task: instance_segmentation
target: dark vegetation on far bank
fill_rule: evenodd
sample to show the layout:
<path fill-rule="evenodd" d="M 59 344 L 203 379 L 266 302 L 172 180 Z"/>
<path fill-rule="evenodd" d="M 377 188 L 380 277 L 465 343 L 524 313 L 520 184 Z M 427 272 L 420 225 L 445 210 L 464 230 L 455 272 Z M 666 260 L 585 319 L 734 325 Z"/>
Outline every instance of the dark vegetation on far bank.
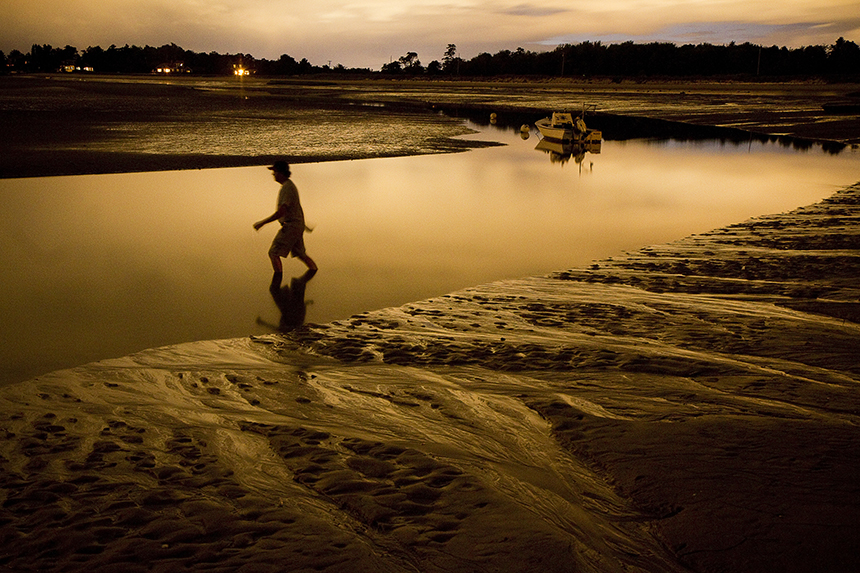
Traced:
<path fill-rule="evenodd" d="M 693 124 L 656 118 L 614 114 L 597 111 L 588 115 L 588 126 L 601 131 L 604 141 L 623 141 L 635 139 L 648 139 L 654 141 L 673 141 L 692 142 L 714 140 L 727 144 L 772 143 L 799 151 L 807 151 L 817 148 L 832 155 L 837 155 L 850 147 L 846 143 L 839 141 L 809 139 L 800 137 L 784 136 L 753 132 L 733 127 Z M 452 106 L 439 105 L 435 108 L 451 117 L 461 118 L 482 126 L 492 125 L 496 128 L 518 132 L 523 124 L 531 125 L 546 114 L 538 111 L 508 110 L 492 119 L 489 118 L 489 108 L 482 107 Z"/>
<path fill-rule="evenodd" d="M 13 49 L 8 55 L 0 51 L 0 73 L 21 72 L 55 72 L 59 71 L 128 74 L 154 73 L 158 70 L 197 75 L 231 75 L 240 70 L 263 76 L 289 76 L 327 73 L 413 77 L 471 77 L 480 78 L 510 76 L 586 78 L 591 77 L 628 78 L 680 77 L 763 79 L 818 78 L 830 81 L 860 81 L 860 46 L 841 37 L 830 45 L 818 45 L 793 48 L 731 43 L 727 45 L 657 43 L 638 44 L 631 41 L 617 44 L 594 42 L 561 45 L 550 51 L 536 52 L 521 49 L 500 51 L 494 54 L 482 53 L 468 60 L 460 58 L 455 44 L 448 45 L 442 58 L 423 66 L 416 52 L 411 52 L 382 66 L 381 71 L 327 65 L 315 66 L 306 59 L 298 60 L 284 53 L 278 60 L 257 59 L 248 54 L 197 53 L 172 44 L 159 47 L 111 46 L 106 49 L 94 45 L 81 51 L 74 47 L 55 48 L 47 44 L 34 44 L 27 54 Z"/>

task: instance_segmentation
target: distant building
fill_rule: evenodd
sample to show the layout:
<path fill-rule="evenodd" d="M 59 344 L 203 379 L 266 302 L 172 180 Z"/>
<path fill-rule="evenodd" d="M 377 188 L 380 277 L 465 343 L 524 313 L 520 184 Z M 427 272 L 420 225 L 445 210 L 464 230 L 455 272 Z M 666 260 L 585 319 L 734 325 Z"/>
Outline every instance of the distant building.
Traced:
<path fill-rule="evenodd" d="M 253 70 L 248 69 L 247 67 L 240 63 L 238 64 L 233 64 L 233 70 L 234 75 L 239 76 L 247 76 L 253 73 Z"/>
<path fill-rule="evenodd" d="M 186 68 L 184 62 L 174 62 L 170 63 L 167 63 L 160 65 L 153 70 L 154 73 L 161 74 L 171 74 L 190 73 L 191 71 L 190 69 Z"/>
<path fill-rule="evenodd" d="M 59 71 L 69 73 L 77 72 L 81 71 L 80 65 L 79 67 L 76 62 L 72 60 L 67 60 L 62 63 L 60 67 Z"/>

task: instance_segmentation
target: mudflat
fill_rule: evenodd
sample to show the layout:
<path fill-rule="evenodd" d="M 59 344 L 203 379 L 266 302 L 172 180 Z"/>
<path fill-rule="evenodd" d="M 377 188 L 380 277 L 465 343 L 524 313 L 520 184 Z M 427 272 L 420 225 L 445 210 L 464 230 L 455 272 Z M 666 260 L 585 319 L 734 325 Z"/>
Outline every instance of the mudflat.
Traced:
<path fill-rule="evenodd" d="M 458 151 L 481 144 L 450 138 L 467 132 L 455 119 L 438 113 L 439 109 L 518 113 L 539 117 L 549 111 L 593 106 L 598 113 L 614 116 L 654 119 L 743 130 L 763 135 L 797 137 L 843 145 L 860 143 L 860 119 L 855 115 L 824 114 L 823 104 L 856 101 L 856 84 L 703 82 L 505 81 L 492 82 L 379 80 L 300 80 L 213 78 L 116 77 L 69 75 L 0 77 L 0 122 L 5 136 L 0 141 L 0 178 L 168 170 L 261 165 L 283 157 L 292 163 Z"/>

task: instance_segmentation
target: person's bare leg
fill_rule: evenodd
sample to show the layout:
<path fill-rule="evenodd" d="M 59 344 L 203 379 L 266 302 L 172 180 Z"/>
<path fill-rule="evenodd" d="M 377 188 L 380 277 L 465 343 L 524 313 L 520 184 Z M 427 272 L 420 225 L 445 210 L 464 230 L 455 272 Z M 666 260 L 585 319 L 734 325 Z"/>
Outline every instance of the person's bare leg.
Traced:
<path fill-rule="evenodd" d="M 277 273 L 282 273 L 283 271 L 281 259 L 279 255 L 270 254 L 270 259 L 272 264 L 273 270 Z"/>
<path fill-rule="evenodd" d="M 270 292 L 273 296 L 277 294 L 281 287 L 283 276 L 282 272 L 274 271 L 270 285 Z"/>
<path fill-rule="evenodd" d="M 311 270 L 318 270 L 318 268 L 316 264 L 307 254 L 297 257 Z"/>

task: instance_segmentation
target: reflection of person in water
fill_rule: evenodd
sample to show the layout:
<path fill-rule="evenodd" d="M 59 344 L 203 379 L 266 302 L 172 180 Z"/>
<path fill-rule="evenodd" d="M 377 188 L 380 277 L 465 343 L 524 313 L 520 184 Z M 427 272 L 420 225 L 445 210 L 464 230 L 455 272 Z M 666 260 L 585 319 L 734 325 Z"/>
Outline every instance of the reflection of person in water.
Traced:
<path fill-rule="evenodd" d="M 308 302 L 305 302 L 305 293 L 307 282 L 316 274 L 316 270 L 310 269 L 303 276 L 294 278 L 290 281 L 289 285 L 280 286 L 281 279 L 278 275 L 274 277 L 269 289 L 272 296 L 281 313 L 281 318 L 278 326 L 269 324 L 258 318 L 256 323 L 284 332 L 292 331 L 304 324 Z"/>
<path fill-rule="evenodd" d="M 281 258 L 291 256 L 299 258 L 310 270 L 317 270 L 317 265 L 306 253 L 303 239 L 303 235 L 306 229 L 303 210 L 300 203 L 298 191 L 294 183 L 290 179 L 291 174 L 289 165 L 284 161 L 276 161 L 273 166 L 269 167 L 275 179 L 281 186 L 277 200 L 277 209 L 271 216 L 253 224 L 255 231 L 268 223 L 278 220 L 281 226 L 273 241 L 268 253 L 276 276 L 283 275 Z"/>

